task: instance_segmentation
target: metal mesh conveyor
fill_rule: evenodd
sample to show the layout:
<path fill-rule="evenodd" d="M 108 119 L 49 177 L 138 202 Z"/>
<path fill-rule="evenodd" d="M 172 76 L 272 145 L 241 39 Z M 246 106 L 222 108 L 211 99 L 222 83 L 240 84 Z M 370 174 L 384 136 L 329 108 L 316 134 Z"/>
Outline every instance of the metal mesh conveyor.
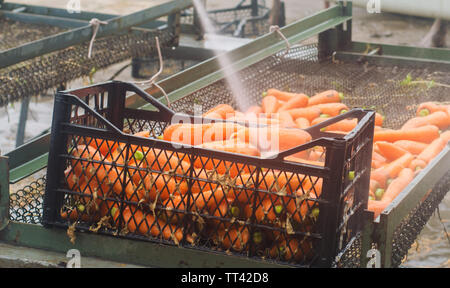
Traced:
<path fill-rule="evenodd" d="M 155 37 L 159 36 L 161 48 L 172 47 L 175 35 L 171 34 L 167 28 L 163 30 L 139 31 L 121 35 L 115 35 L 97 39 L 94 44 L 91 59 L 88 58 L 88 50 L 89 42 L 74 46 L 25 61 L 15 65 L 0 69 L 0 107 L 17 100 L 44 92 L 50 88 L 57 87 L 77 78 L 90 75 L 95 71 L 134 57 L 142 57 L 155 54 Z M 0 18 L 4 40 L 0 47 L 0 51 L 20 45 L 25 41 L 35 40 L 61 32 L 62 29 L 47 25 L 28 24 Z"/>
<path fill-rule="evenodd" d="M 407 65 L 371 64 L 355 61 L 334 61 L 330 59 L 319 61 L 317 44 L 292 48 L 287 54 L 280 52 L 254 64 L 239 72 L 241 81 L 245 84 L 246 91 L 242 98 L 247 100 L 241 108 L 260 101 L 262 92 L 269 88 L 276 88 L 301 92 L 311 95 L 317 92 L 329 89 L 335 89 L 344 93 L 345 97 L 344 102 L 350 107 L 361 107 L 372 108 L 386 116 L 384 127 L 397 128 L 413 116 L 418 104 L 425 101 L 444 101 L 448 99 L 450 80 L 450 71 L 438 70 L 432 66 L 424 65 L 419 68 Z M 398 267 L 414 240 L 449 189 L 450 179 L 448 173 L 435 187 L 425 200 L 412 212 L 397 229 L 394 235 L 393 265 Z M 43 178 L 18 191 L 13 191 L 10 212 L 12 220 L 28 223 L 38 223 L 42 215 L 42 196 L 40 188 L 46 182 Z M 171 108 L 178 112 L 193 113 L 192 108 L 195 104 L 202 104 L 204 109 L 208 109 L 220 103 L 230 103 L 236 107 L 236 103 L 223 80 L 219 80 L 183 98 L 173 102 Z M 358 236 L 340 256 L 336 267 L 358 267 L 361 250 L 361 242 Z M 102 45 L 98 43 L 96 47 L 100 54 Z M 28 194 L 35 195 L 28 198 Z"/>

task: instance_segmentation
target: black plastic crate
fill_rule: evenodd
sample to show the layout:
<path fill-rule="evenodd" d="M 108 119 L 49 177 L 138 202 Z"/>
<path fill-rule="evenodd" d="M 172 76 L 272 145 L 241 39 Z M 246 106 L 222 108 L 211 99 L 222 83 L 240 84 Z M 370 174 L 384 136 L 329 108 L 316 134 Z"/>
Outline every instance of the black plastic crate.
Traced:
<path fill-rule="evenodd" d="M 56 93 L 55 100 L 44 205 L 43 224 L 49 227 L 74 227 L 79 231 L 89 231 L 207 251 L 237 255 L 297 266 L 316 267 L 331 267 L 335 258 L 356 236 L 363 226 L 363 212 L 367 205 L 375 113 L 367 110 L 356 109 L 306 129 L 314 139 L 310 142 L 280 153 L 271 159 L 207 149 L 188 145 L 177 147 L 160 137 L 175 115 L 191 123 L 209 123 L 211 119 L 176 113 L 133 84 L 113 81 L 84 88 Z M 346 118 L 358 118 L 358 126 L 346 135 L 322 132 L 322 128 Z M 321 152 L 322 166 L 289 161 L 289 155 L 313 149 Z M 154 106 L 156 111 L 125 108 L 125 98 L 130 93 L 135 93 Z M 134 135 L 141 132 L 145 137 Z"/>

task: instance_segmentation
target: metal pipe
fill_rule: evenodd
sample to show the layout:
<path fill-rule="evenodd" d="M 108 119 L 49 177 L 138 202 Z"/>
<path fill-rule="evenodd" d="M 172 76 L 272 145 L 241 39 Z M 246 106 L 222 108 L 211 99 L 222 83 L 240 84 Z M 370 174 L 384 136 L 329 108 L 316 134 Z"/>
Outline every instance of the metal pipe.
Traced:
<path fill-rule="evenodd" d="M 377 11 L 373 8 L 379 7 L 381 13 L 386 12 L 396 13 L 409 15 L 422 17 L 437 18 L 448 20 L 450 20 L 450 1 L 446 0 L 430 0 L 426 1 L 418 0 L 353 0 L 353 4 L 358 7 L 368 8 L 368 11 Z"/>
<path fill-rule="evenodd" d="M 17 133 L 16 140 L 16 147 L 20 146 L 24 143 L 25 131 L 27 119 L 29 108 L 30 97 L 26 97 L 22 100 L 19 120 Z"/>

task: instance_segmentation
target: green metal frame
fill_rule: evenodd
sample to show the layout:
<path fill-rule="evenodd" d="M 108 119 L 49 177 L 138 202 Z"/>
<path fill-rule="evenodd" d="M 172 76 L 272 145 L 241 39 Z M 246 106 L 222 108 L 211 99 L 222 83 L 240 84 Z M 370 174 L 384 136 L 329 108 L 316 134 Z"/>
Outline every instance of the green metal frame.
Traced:
<path fill-rule="evenodd" d="M 148 266 L 178 267 L 281 267 L 275 263 L 196 250 L 156 244 L 88 233 L 78 233 L 75 246 L 71 245 L 62 229 L 46 229 L 39 225 L 11 222 L 0 233 L 0 240 L 14 244 L 64 252 L 71 248 L 78 248 L 83 255 L 100 257 L 106 259 L 125 261 Z M 364 57 L 369 61 L 381 62 L 420 63 L 430 62 L 445 68 L 450 68 L 450 50 L 434 49 L 351 42 L 351 2 L 344 1 L 335 6 L 289 25 L 281 29 L 291 45 L 319 34 L 319 53 L 321 57 L 332 57 L 356 60 Z M 426 191 L 435 185 L 448 169 L 450 161 L 450 146 L 431 162 L 381 215 L 378 221 L 373 221 L 373 214 L 367 210 L 365 225 L 362 232 L 362 240 L 361 267 L 365 267 L 368 261 L 367 254 L 373 242 L 377 243 L 382 257 L 381 262 L 384 267 L 391 267 L 392 242 L 393 232 L 398 223 L 419 203 Z M 159 82 L 169 95 L 171 102 L 179 99 L 224 77 L 223 69 L 219 65 L 216 56 Z M 12 183 L 46 166 L 49 135 L 45 134 L 9 153 L 9 173 Z M 274 33 L 270 33 L 227 53 L 230 60 L 232 69 L 241 70 L 273 54 L 285 49 L 285 42 Z M 132 95 L 127 100 L 127 107 L 151 109 Z M 9 198 L 9 190 L 0 185 L 0 207 L 7 207 L 4 200 Z M 146 91 L 160 99 L 165 104 L 165 98 L 156 90 L 151 88 Z M 7 170 L 6 158 L 0 158 L 0 172 Z M 367 52 L 367 46 L 377 48 L 377 54 Z M 124 249 L 107 250 L 118 245 Z M 7 178 L 2 177 L 0 181 L 5 182 Z"/>

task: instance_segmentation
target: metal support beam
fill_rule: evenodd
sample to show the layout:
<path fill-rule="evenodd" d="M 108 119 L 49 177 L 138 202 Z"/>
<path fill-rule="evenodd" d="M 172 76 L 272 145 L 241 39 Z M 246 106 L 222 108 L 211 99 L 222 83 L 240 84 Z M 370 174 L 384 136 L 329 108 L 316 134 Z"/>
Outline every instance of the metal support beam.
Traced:
<path fill-rule="evenodd" d="M 18 147 L 24 143 L 24 139 L 26 126 L 27 118 L 29 109 L 30 97 L 24 97 L 22 101 L 17 131 L 16 140 L 16 147 Z"/>

